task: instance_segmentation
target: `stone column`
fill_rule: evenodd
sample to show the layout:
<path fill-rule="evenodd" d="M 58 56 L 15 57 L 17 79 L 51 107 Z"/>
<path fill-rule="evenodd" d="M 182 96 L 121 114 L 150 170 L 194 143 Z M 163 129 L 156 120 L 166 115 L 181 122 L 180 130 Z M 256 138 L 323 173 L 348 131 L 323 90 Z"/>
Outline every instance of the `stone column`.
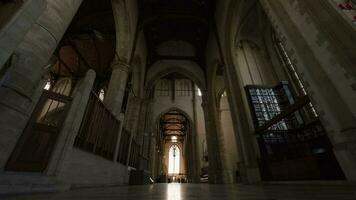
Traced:
<path fill-rule="evenodd" d="M 194 86 L 196 85 L 192 84 L 193 92 L 192 106 L 193 112 L 193 122 L 191 129 L 192 127 L 192 149 L 194 156 L 194 170 L 195 170 L 193 178 L 193 182 L 198 183 L 200 182 L 200 168 L 201 170 L 199 155 L 199 150 L 198 133 L 198 121 L 196 103 L 197 105 L 196 94 L 194 88 Z"/>
<path fill-rule="evenodd" d="M 31 28 L 38 18 L 42 13 L 46 7 L 47 1 L 45 0 L 24 0 L 21 2 L 15 3 L 11 2 L 8 4 L 12 4 L 11 7 L 16 6 L 13 4 L 20 4 L 18 10 L 11 10 L 6 12 L 11 12 L 11 18 L 7 21 L 5 25 L 1 26 L 0 35 L 0 70 L 21 41 L 25 35 Z M 6 7 L 0 10 L 0 13 L 6 9 L 10 9 Z"/>
<path fill-rule="evenodd" d="M 134 136 L 135 137 L 138 139 L 136 136 L 140 137 L 139 136 L 138 129 L 139 119 L 142 119 L 143 116 L 140 116 L 141 111 L 141 107 L 142 99 L 138 97 L 132 97 L 130 98 L 129 99 L 129 104 L 128 109 L 126 113 L 126 119 L 127 117 L 126 124 L 126 128 L 128 128 Z"/>
<path fill-rule="evenodd" d="M 156 152 L 156 144 L 157 142 L 155 137 L 156 135 L 156 131 L 154 127 L 152 127 L 157 125 L 153 122 L 151 121 L 155 121 L 152 118 L 152 101 L 150 100 L 145 99 L 143 102 L 144 111 L 145 115 L 145 120 L 143 121 L 140 120 L 141 128 L 141 130 L 147 134 L 147 142 L 149 142 L 147 149 L 143 149 L 144 153 L 146 153 L 147 159 L 148 157 L 148 161 L 147 166 L 149 171 L 150 168 L 152 172 L 152 167 L 154 164 L 154 159 L 151 158 L 151 156 L 155 156 Z"/>
<path fill-rule="evenodd" d="M 80 128 L 86 109 L 90 94 L 92 90 L 96 75 L 94 70 L 89 69 L 86 74 L 85 78 L 79 82 L 77 87 L 73 93 L 73 100 L 71 103 L 70 109 L 68 113 L 62 129 L 58 137 L 57 141 L 56 146 L 52 154 L 48 169 L 47 170 L 47 174 L 52 175 L 57 175 L 65 166 L 65 159 L 69 157 L 76 137 Z"/>
<path fill-rule="evenodd" d="M 207 101 L 207 99 L 203 97 L 202 108 L 203 106 L 204 115 L 206 130 L 206 136 L 208 152 L 209 172 L 209 183 L 223 183 L 222 165 L 222 161 L 220 156 L 220 152 L 218 138 L 217 133 L 218 135 L 216 124 L 216 114 L 214 111 L 214 106 L 212 101 Z M 210 97 L 209 100 L 211 100 Z"/>
<path fill-rule="evenodd" d="M 140 107 L 141 107 L 138 118 L 137 126 L 137 130 L 139 139 L 137 140 L 141 141 L 142 140 L 143 142 L 143 138 L 140 139 L 140 135 L 143 136 L 143 133 L 147 133 L 148 130 L 146 130 L 146 121 L 148 117 L 149 113 L 148 109 L 149 103 L 148 101 L 144 100 L 141 99 L 141 103 Z"/>
<path fill-rule="evenodd" d="M 141 105 L 141 99 L 137 97 L 131 97 L 130 99 L 129 97 L 128 108 L 126 114 L 126 120 L 125 118 L 126 126 L 125 126 L 129 131 L 130 129 L 130 140 L 128 152 L 128 156 L 127 165 L 129 164 L 131 152 L 131 148 L 133 140 L 135 140 L 139 145 L 140 143 L 141 142 L 137 140 L 139 136 L 137 132 L 138 128 L 138 123 Z"/>
<path fill-rule="evenodd" d="M 37 89 L 43 82 L 41 78 L 43 74 L 45 66 L 48 62 L 67 28 L 80 5 L 83 0 L 48 0 L 46 9 L 29 31 L 28 31 L 23 40 L 17 47 L 14 53 L 13 65 L 8 69 L 2 80 L 0 80 L 0 153 L 0 169 L 3 169 L 25 126 L 32 112 L 33 107 L 37 102 L 40 96 L 36 94 Z"/>
<path fill-rule="evenodd" d="M 137 129 L 137 135 L 136 137 L 137 141 L 141 146 L 141 150 L 142 156 L 144 156 L 149 159 L 150 148 L 149 150 L 151 144 L 150 137 L 151 137 L 149 131 L 145 128 L 147 118 L 149 114 L 148 109 L 149 101 L 146 101 L 141 99 L 141 107 L 138 118 L 138 122 L 136 123 Z M 141 157 L 139 162 L 140 164 L 139 169 L 143 170 L 147 170 L 148 168 L 148 162 L 150 161 L 147 161 L 142 158 Z"/>
<path fill-rule="evenodd" d="M 150 153 L 149 160 L 149 171 L 151 172 L 151 176 L 154 178 L 158 177 L 157 176 L 155 172 L 155 165 L 156 161 L 155 163 L 156 157 L 156 140 L 154 136 L 150 135 L 148 136 L 151 137 L 150 142 L 150 151 L 149 155 Z"/>
<path fill-rule="evenodd" d="M 232 118 L 234 131 L 237 144 L 238 153 L 240 157 L 240 160 L 238 168 L 240 178 L 243 183 L 256 183 L 261 181 L 258 163 L 257 161 L 258 151 L 256 143 L 256 139 L 253 134 L 254 130 L 252 124 L 252 120 L 249 116 L 249 112 L 248 107 L 245 103 L 243 98 L 244 94 L 244 90 L 235 86 L 238 81 L 234 75 L 233 71 L 230 67 L 225 67 L 227 71 L 225 81 L 227 88 L 227 94 L 231 111 L 231 116 Z"/>
<path fill-rule="evenodd" d="M 115 148 L 114 156 L 113 158 L 114 162 L 118 162 L 117 159 L 120 152 L 119 153 L 120 143 L 121 137 L 123 126 L 123 122 L 124 116 L 120 115 L 120 118 L 118 119 L 120 124 L 119 125 L 118 136 Z"/>
<path fill-rule="evenodd" d="M 112 72 L 110 81 L 107 94 L 105 99 L 104 102 L 108 108 L 109 109 L 110 109 L 115 116 L 119 116 L 120 112 L 121 114 L 121 109 L 125 92 L 127 79 L 129 74 L 129 66 L 127 63 L 123 62 L 115 61 L 112 65 Z"/>
<path fill-rule="evenodd" d="M 126 87 L 126 84 L 129 72 L 129 65 L 126 63 L 115 60 L 112 64 L 112 72 L 110 81 L 108 89 L 106 96 L 104 100 L 104 103 L 109 110 L 115 115 L 116 119 L 120 121 L 120 126 L 116 148 L 114 158 L 115 161 L 117 158 L 121 138 L 122 132 L 124 125 L 124 120 L 125 116 L 121 113 L 121 109 L 124 96 Z M 130 148 L 131 142 L 131 137 L 130 139 L 130 144 L 128 148 Z"/>
<path fill-rule="evenodd" d="M 226 148 L 228 148 L 224 145 L 229 145 L 225 142 L 224 137 L 224 135 L 223 130 L 221 126 L 222 125 L 221 120 L 222 120 L 221 117 L 222 112 L 220 108 L 216 108 L 217 118 L 217 130 L 219 131 L 218 138 L 219 145 L 220 149 L 220 155 L 222 163 L 222 171 L 224 183 L 233 183 L 233 179 L 232 181 L 229 175 L 230 167 L 227 162 L 227 153 Z"/>

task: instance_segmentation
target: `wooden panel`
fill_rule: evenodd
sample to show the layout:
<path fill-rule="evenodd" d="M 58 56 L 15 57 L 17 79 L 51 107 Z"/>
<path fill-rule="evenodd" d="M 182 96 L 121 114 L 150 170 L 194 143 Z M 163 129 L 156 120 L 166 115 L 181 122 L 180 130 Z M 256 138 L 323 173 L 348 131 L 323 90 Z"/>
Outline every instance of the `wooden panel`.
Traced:
<path fill-rule="evenodd" d="M 141 148 L 139 144 L 137 144 L 135 140 L 133 140 L 131 145 L 130 158 L 129 162 L 129 166 L 136 168 L 140 167 L 138 166 L 139 162 L 140 148 Z"/>
<path fill-rule="evenodd" d="M 44 91 L 32 115 L 9 160 L 6 167 L 6 170 L 11 171 L 21 171 L 40 172 L 45 170 L 46 168 L 53 149 L 67 114 L 71 99 L 68 97 L 46 91 Z"/>

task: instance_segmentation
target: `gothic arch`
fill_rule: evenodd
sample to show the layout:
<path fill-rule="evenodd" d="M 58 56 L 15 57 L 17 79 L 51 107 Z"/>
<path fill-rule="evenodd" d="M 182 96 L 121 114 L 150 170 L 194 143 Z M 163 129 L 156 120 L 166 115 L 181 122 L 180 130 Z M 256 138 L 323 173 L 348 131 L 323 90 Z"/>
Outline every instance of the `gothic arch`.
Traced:
<path fill-rule="evenodd" d="M 201 90 L 204 96 L 207 87 L 206 86 L 205 76 L 203 70 L 196 63 L 191 61 L 173 60 L 162 60 L 153 64 L 149 69 L 147 73 L 146 80 L 145 88 L 146 90 L 146 95 L 149 95 L 149 91 L 153 88 L 156 82 L 161 78 L 172 73 L 178 73 L 184 75 L 192 80 Z"/>
<path fill-rule="evenodd" d="M 226 91 L 226 87 L 223 87 L 223 88 L 216 92 L 217 105 L 219 106 L 221 104 L 221 100 L 222 96 Z"/>
<path fill-rule="evenodd" d="M 210 91 L 214 98 L 214 105 L 219 105 L 218 102 L 218 96 L 219 98 L 217 91 L 216 92 L 217 86 L 217 72 L 219 69 L 219 67 L 223 67 L 220 60 L 216 60 L 212 62 L 210 69 L 210 73 L 208 75 L 208 79 L 206 80 L 209 80 L 208 87 L 209 88 L 208 90 Z M 226 87 L 224 86 L 223 86 L 224 88 Z M 225 83 L 224 84 L 225 86 Z"/>
<path fill-rule="evenodd" d="M 168 174 L 179 174 L 181 170 L 181 167 L 182 163 L 180 162 L 182 155 L 181 146 L 180 148 L 179 144 L 171 144 L 168 150 L 168 154 L 169 158 L 168 159 Z M 177 149 L 177 152 L 178 156 L 176 159 L 174 154 L 175 152 L 175 150 L 173 149 Z M 175 166 L 176 162 L 178 163 L 178 167 L 176 169 Z M 171 168 L 172 163 L 170 162 L 173 162 L 173 168 Z M 172 157 L 173 155 L 173 159 Z"/>
<path fill-rule="evenodd" d="M 241 160 L 241 164 L 245 168 L 240 170 L 246 172 L 241 174 L 243 181 L 251 183 L 255 182 L 259 182 L 260 178 L 258 175 L 252 177 L 250 173 L 258 174 L 258 165 L 256 157 L 255 141 L 251 134 L 252 130 L 252 120 L 249 114 L 249 110 L 245 107 L 244 92 L 242 85 L 241 77 L 238 76 L 236 69 L 236 63 L 234 59 L 236 35 L 247 17 L 250 9 L 257 1 L 252 1 L 244 2 L 231 0 L 226 4 L 227 10 L 228 8 L 227 15 L 222 24 L 223 28 L 218 37 L 221 47 L 222 54 L 224 55 L 224 70 L 226 82 L 226 87 L 230 104 L 231 113 L 234 126 L 233 126 L 237 143 L 238 143 L 238 150 Z"/>
<path fill-rule="evenodd" d="M 171 107 L 167 109 L 166 109 L 158 114 L 154 115 L 153 118 L 154 119 L 156 124 L 159 123 L 161 117 L 165 114 L 172 111 L 176 111 L 179 112 L 184 115 L 184 117 L 188 120 L 191 125 L 193 125 L 193 123 L 194 123 L 192 119 L 193 119 L 193 116 L 191 116 L 185 111 L 177 107 Z"/>

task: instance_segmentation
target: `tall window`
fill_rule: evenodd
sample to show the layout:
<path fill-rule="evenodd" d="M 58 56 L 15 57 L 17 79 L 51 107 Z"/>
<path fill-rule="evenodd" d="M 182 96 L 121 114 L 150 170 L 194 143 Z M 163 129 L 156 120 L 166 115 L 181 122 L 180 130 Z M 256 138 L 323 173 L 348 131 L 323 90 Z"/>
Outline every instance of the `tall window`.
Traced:
<path fill-rule="evenodd" d="M 299 76 L 293 62 L 291 60 L 283 44 L 276 34 L 273 34 L 273 39 L 275 42 L 277 51 L 280 56 L 282 62 L 291 76 L 293 82 L 296 86 L 298 89 L 298 93 L 303 95 L 307 95 L 307 92 L 302 81 Z M 312 113 L 315 117 L 318 117 L 318 115 L 312 103 L 309 103 L 309 108 Z"/>
<path fill-rule="evenodd" d="M 250 101 L 251 106 L 252 106 L 255 117 L 255 125 L 256 127 L 260 127 L 270 120 L 274 117 L 281 113 L 280 103 L 279 98 L 280 94 L 277 94 L 274 89 L 275 88 L 270 87 L 254 86 L 246 86 L 246 89 L 248 93 Z M 284 120 L 282 120 L 271 127 L 271 129 L 276 130 L 287 130 L 288 128 Z"/>
<path fill-rule="evenodd" d="M 159 81 L 155 87 L 155 92 L 156 96 L 170 96 L 171 85 L 171 81 L 167 79 L 163 79 L 159 80 Z"/>
<path fill-rule="evenodd" d="M 172 145 L 169 150 L 169 160 L 168 167 L 169 165 L 168 172 L 170 174 L 179 174 L 180 170 L 180 151 L 178 146 L 176 145 Z"/>
<path fill-rule="evenodd" d="M 60 79 L 59 79 L 52 89 L 52 92 L 67 96 L 70 96 L 72 88 L 72 83 L 71 78 L 62 78 Z"/>
<path fill-rule="evenodd" d="M 197 95 L 201 97 L 202 96 L 202 92 L 201 92 L 200 88 L 196 87 Z"/>
<path fill-rule="evenodd" d="M 176 80 L 175 88 L 176 92 L 176 96 L 190 96 L 191 86 L 191 81 L 188 79 L 176 79 L 175 82 Z"/>

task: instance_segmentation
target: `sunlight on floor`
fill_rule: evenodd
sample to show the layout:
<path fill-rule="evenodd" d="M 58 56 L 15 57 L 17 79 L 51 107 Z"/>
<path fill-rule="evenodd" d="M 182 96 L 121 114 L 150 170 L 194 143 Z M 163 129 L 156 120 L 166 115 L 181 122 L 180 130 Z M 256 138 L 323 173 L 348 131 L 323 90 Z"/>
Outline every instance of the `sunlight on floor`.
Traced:
<path fill-rule="evenodd" d="M 167 200 L 182 200 L 181 185 L 182 184 L 174 183 L 170 183 L 172 184 L 168 184 L 167 189 Z"/>

